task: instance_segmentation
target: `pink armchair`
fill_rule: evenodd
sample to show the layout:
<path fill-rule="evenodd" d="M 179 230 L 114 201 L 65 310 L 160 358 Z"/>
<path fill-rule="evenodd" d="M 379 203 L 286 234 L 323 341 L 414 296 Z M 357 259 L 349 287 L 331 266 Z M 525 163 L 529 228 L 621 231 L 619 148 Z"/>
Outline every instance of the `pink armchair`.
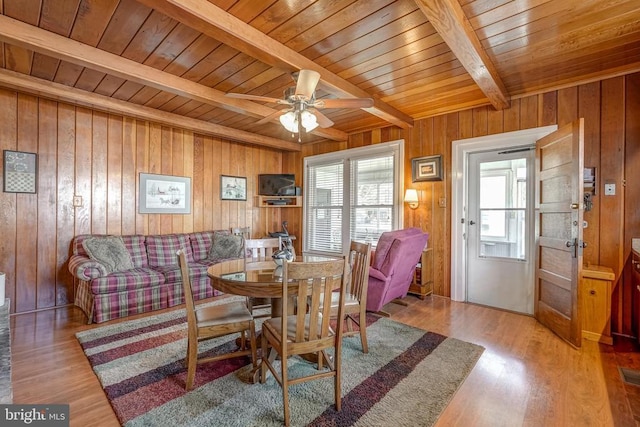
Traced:
<path fill-rule="evenodd" d="M 369 271 L 369 278 L 367 296 L 367 311 L 380 312 L 383 306 L 397 298 L 402 298 L 406 296 L 413 277 L 415 268 L 420 259 L 422 251 L 427 245 L 429 234 L 423 232 L 417 228 L 410 228 L 382 233 L 378 242 Z"/>

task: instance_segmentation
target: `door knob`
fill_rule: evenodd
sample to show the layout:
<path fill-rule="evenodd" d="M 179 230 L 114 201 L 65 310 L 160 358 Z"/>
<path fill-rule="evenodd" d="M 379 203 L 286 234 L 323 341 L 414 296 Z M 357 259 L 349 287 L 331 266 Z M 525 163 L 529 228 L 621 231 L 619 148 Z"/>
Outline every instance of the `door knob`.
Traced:
<path fill-rule="evenodd" d="M 474 225 L 475 223 L 475 221 L 471 220 L 469 221 L 469 225 Z"/>

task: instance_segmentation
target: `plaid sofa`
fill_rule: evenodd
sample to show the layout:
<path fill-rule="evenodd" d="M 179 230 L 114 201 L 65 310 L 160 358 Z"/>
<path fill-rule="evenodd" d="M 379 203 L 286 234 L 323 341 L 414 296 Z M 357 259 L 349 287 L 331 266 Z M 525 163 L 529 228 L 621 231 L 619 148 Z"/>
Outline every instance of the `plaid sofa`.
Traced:
<path fill-rule="evenodd" d="M 133 269 L 108 274 L 105 266 L 89 257 L 82 243 L 87 238 L 95 235 L 79 235 L 74 238 L 72 245 L 73 254 L 69 261 L 69 271 L 79 281 L 75 297 L 75 305 L 81 308 L 88 317 L 88 323 L 99 323 L 118 318 L 174 306 L 184 302 L 181 276 L 176 253 L 181 247 L 186 249 L 193 291 L 195 299 L 207 298 L 219 294 L 212 287 L 207 274 L 207 267 L 222 260 L 209 257 L 211 247 L 215 244 L 214 238 L 217 233 L 228 234 L 228 230 L 218 230 L 179 234 L 157 235 L 131 235 L 121 236 L 132 261 Z"/>

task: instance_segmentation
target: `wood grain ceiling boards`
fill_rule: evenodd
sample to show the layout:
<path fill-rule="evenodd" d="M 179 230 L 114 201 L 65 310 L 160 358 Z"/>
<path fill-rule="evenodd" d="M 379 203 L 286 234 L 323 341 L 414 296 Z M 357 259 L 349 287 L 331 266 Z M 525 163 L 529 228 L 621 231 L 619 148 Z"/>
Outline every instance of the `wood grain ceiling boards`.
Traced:
<path fill-rule="evenodd" d="M 376 104 L 371 109 L 327 109 L 323 111 L 336 125 L 303 137 L 303 142 L 346 138 L 348 133 L 392 125 L 409 128 L 416 119 L 486 105 L 503 108 L 514 98 L 640 70 L 640 6 L 637 0 L 414 0 L 139 0 L 1 0 L 0 66 L 8 71 L 0 74 L 0 85 L 27 90 L 37 86 L 40 96 L 51 90 L 50 97 L 108 109 L 127 104 L 127 112 L 144 105 L 144 112 L 178 126 L 182 116 L 215 134 L 211 124 L 231 135 L 235 129 L 255 135 L 252 144 L 264 137 L 266 145 L 291 149 L 292 137 L 276 122 L 260 125 L 255 122 L 282 106 L 223 97 L 227 91 L 278 98 L 294 83 L 290 72 L 307 67 L 322 73 L 317 97 L 372 97 Z M 75 88 L 62 98 L 59 85 Z"/>

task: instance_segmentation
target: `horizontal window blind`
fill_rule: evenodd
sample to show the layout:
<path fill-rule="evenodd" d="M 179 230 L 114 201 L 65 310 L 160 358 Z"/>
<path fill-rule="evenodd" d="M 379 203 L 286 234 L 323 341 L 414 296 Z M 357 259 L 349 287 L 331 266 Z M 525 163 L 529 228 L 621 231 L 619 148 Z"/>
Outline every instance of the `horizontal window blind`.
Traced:
<path fill-rule="evenodd" d="M 402 167 L 401 163 L 402 143 L 396 142 L 314 156 L 310 159 L 305 159 L 305 171 L 304 188 L 305 192 L 304 251 L 316 253 L 342 254 L 352 240 L 371 243 L 375 245 L 383 232 L 401 227 L 401 201 L 399 197 L 402 186 Z"/>
<path fill-rule="evenodd" d="M 341 233 L 342 221 L 344 177 L 343 178 L 344 165 L 342 161 L 337 163 L 322 164 L 309 167 L 307 183 L 308 187 L 305 192 L 308 196 L 307 200 L 306 231 L 307 229 L 306 242 L 309 250 L 320 252 L 342 253 L 342 239 Z"/>

